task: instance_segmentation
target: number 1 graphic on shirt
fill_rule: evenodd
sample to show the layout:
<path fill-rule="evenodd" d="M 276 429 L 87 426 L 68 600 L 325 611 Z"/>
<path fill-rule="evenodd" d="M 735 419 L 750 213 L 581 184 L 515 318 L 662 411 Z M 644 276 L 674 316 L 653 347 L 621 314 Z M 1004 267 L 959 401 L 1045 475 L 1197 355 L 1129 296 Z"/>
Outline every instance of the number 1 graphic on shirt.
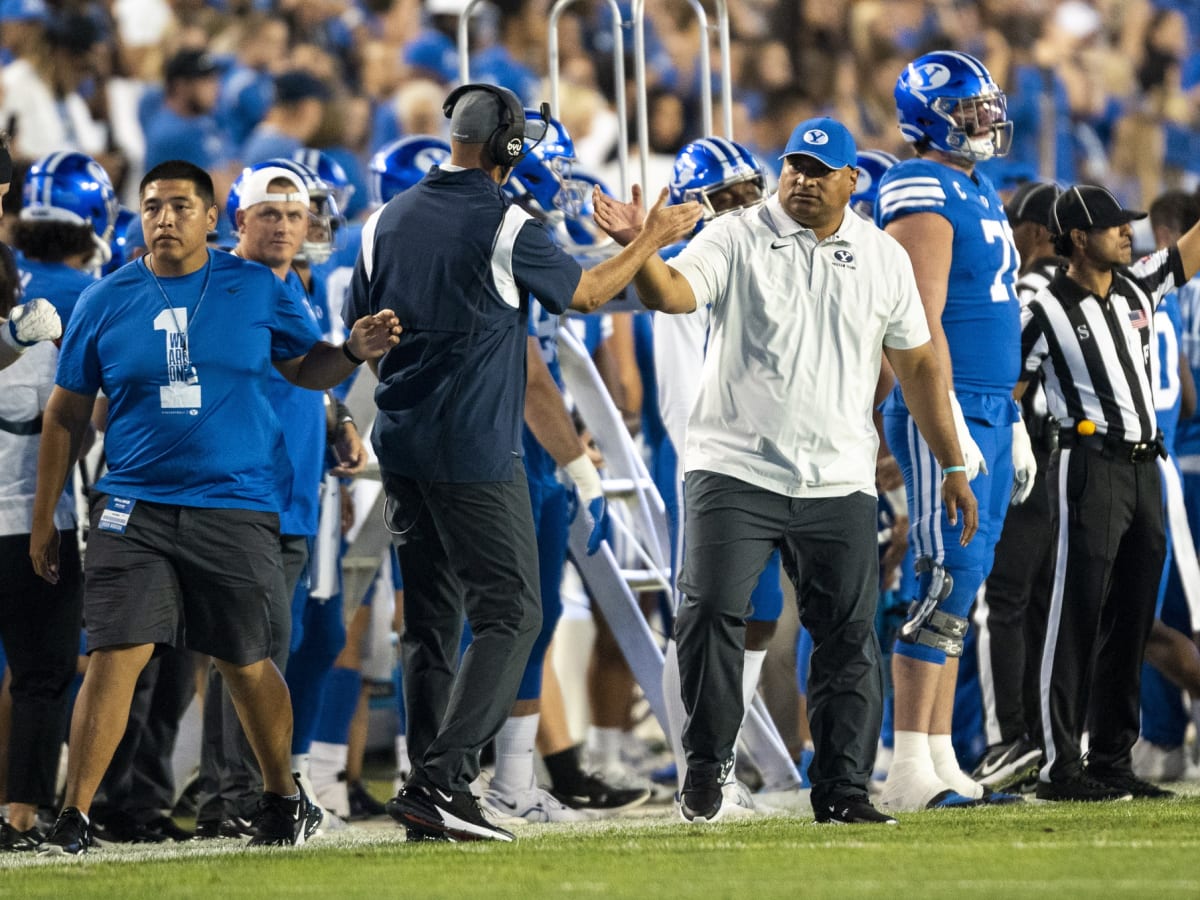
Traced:
<path fill-rule="evenodd" d="M 1002 263 L 997 271 L 991 287 L 991 301 L 996 302 L 1006 302 L 1016 299 L 1011 271 L 1016 268 L 1016 249 L 1011 227 L 1008 222 L 995 219 L 981 219 L 981 226 L 986 242 L 992 244 L 999 242 L 1002 250 Z M 1011 277 L 1007 284 L 1003 281 L 1006 275 Z"/>
<path fill-rule="evenodd" d="M 158 314 L 153 322 L 155 331 L 165 331 L 165 356 L 168 384 L 160 387 L 160 408 L 165 411 L 194 411 L 201 406 L 201 389 L 197 371 L 191 363 L 188 346 L 187 321 L 187 308 L 167 308 Z"/>

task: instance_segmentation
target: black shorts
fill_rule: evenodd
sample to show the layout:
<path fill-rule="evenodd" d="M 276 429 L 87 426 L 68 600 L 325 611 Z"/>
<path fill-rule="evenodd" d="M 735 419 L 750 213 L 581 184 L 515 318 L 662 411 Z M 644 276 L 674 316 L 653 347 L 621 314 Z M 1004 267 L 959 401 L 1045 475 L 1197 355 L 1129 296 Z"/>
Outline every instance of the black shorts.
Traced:
<path fill-rule="evenodd" d="M 278 515 L 269 512 L 175 506 L 137 501 L 122 535 L 98 528 L 110 496 L 99 492 L 92 499 L 85 569 L 84 613 L 88 652 L 112 646 L 151 644 L 185 647 L 237 665 L 247 665 L 268 657 L 270 646 L 269 608 L 273 593 L 283 590 Z"/>

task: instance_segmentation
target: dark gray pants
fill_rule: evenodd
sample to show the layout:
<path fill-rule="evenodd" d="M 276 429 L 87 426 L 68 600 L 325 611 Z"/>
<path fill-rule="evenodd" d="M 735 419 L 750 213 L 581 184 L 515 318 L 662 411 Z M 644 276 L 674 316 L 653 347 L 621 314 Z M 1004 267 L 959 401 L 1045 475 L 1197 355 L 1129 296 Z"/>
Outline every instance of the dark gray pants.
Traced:
<path fill-rule="evenodd" d="M 385 473 L 384 482 L 393 509 L 392 524 L 408 528 L 396 541 L 404 582 L 404 632 L 401 643 L 409 748 L 415 771 L 435 785 L 452 790 L 466 790 L 479 773 L 479 752 L 509 716 L 529 654 L 541 626 L 538 561 L 528 487 L 521 459 L 514 459 L 513 481 L 465 484 L 416 482 Z M 473 641 L 458 662 L 464 616 L 472 629 Z"/>
<path fill-rule="evenodd" d="M 793 499 L 714 472 L 696 471 L 686 475 L 685 556 L 679 586 L 685 596 L 677 613 L 676 634 L 684 705 L 688 715 L 682 737 L 689 769 L 699 778 L 714 775 L 731 756 L 743 716 L 742 677 L 746 617 L 750 611 L 750 595 L 770 554 L 779 546 L 784 567 L 796 590 L 800 619 L 814 641 L 809 680 L 809 715 L 815 750 L 809 771 L 814 806 L 865 795 L 879 737 L 882 714 L 882 668 L 874 624 L 878 595 L 877 499 L 861 492 L 837 498 Z"/>
<path fill-rule="evenodd" d="M 212 822 L 234 815 L 249 819 L 255 814 L 262 789 L 262 777 L 257 761 L 239 720 L 231 696 L 215 666 L 210 664 L 203 710 L 201 754 L 197 801 L 197 822 Z M 308 539 L 304 536 L 282 535 L 280 539 L 282 568 L 280 574 L 281 583 L 274 592 L 269 612 L 271 635 L 270 657 L 281 673 L 286 672 L 291 634 L 291 605 L 294 592 L 308 559 Z"/>

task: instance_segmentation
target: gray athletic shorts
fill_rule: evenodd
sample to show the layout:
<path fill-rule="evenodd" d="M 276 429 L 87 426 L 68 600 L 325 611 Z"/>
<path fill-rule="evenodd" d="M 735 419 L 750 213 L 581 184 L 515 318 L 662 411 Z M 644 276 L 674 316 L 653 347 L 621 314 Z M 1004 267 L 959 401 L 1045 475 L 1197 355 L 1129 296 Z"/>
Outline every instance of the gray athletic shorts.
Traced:
<path fill-rule="evenodd" d="M 112 646 L 151 644 L 185 647 L 237 665 L 246 665 L 267 658 L 270 647 L 269 607 L 273 592 L 283 591 L 278 516 L 274 513 L 235 509 L 214 509 L 178 506 L 137 501 L 122 534 L 100 529 L 100 520 L 110 496 L 99 492 L 92 499 L 86 557 L 84 615 L 88 652 Z"/>

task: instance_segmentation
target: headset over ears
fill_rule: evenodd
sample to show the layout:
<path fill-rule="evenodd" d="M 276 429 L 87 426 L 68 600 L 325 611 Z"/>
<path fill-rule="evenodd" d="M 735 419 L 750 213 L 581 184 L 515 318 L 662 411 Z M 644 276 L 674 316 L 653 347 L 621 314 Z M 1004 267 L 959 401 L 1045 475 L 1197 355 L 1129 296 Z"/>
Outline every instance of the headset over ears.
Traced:
<path fill-rule="evenodd" d="M 486 141 L 487 151 L 493 162 L 505 168 L 512 168 L 524 156 L 525 120 L 523 104 L 513 92 L 505 88 L 485 83 L 470 83 L 459 86 L 444 101 L 443 111 L 446 118 L 451 118 L 456 104 L 467 93 L 477 91 L 488 93 L 495 97 L 500 107 L 499 124 Z"/>

